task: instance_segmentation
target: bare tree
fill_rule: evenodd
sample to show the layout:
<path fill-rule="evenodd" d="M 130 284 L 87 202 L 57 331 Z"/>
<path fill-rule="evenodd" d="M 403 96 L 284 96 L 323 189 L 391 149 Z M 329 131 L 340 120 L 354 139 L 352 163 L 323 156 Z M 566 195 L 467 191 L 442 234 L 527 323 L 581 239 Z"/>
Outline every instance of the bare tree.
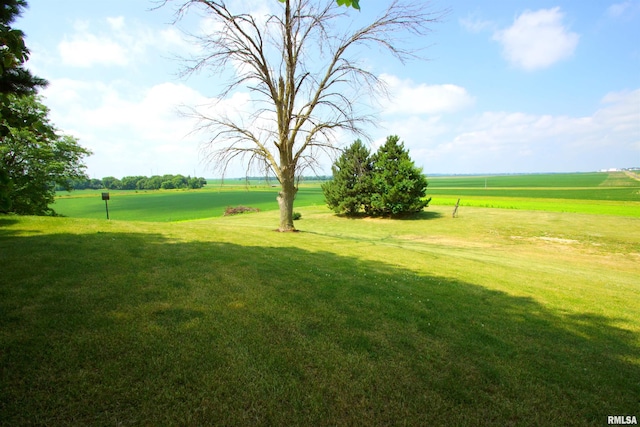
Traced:
<path fill-rule="evenodd" d="M 379 78 L 356 59 L 367 48 L 376 47 L 403 61 L 416 56 L 416 52 L 402 46 L 401 37 L 425 36 L 430 30 L 429 26 L 441 19 L 442 13 L 431 13 L 424 2 L 404 3 L 398 0 L 391 1 L 385 12 L 372 22 L 363 26 L 356 26 L 348 9 L 337 6 L 335 0 L 287 0 L 270 4 L 278 12 L 261 16 L 238 12 L 223 0 L 181 0 L 176 15 L 178 22 L 193 6 L 202 9 L 211 22 L 210 29 L 204 34 L 194 35 L 202 53 L 188 62 L 186 73 L 192 73 L 206 69 L 221 76 L 233 73 L 219 99 L 229 98 L 236 89 L 244 88 L 251 92 L 253 109 L 250 114 L 238 115 L 195 107 L 189 111 L 200 120 L 200 129 L 208 132 L 206 148 L 207 157 L 224 173 L 231 162 L 238 159 L 246 163 L 248 169 L 258 166 L 274 174 L 281 186 L 277 199 L 280 210 L 280 231 L 293 231 L 293 205 L 298 186 L 298 179 L 306 168 L 314 168 L 320 155 L 336 149 L 335 134 L 339 130 L 366 137 L 364 126 L 371 123 L 370 108 L 362 108 L 358 102 L 363 96 L 384 94 L 384 86 Z"/>

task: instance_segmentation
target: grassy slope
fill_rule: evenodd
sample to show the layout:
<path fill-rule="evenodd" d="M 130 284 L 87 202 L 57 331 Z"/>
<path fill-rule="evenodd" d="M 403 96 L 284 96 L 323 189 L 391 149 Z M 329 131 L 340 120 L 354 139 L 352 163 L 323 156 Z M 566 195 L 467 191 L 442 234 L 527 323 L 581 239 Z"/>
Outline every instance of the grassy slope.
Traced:
<path fill-rule="evenodd" d="M 61 218 L 0 218 L 0 258 L 4 267 L 0 282 L 0 424 L 91 425 L 241 424 L 262 425 L 478 425 L 603 425 L 609 414 L 638 414 L 640 410 L 640 292 L 637 281 L 640 271 L 640 224 L 637 218 L 473 208 L 465 207 L 457 220 L 449 217 L 450 209 L 434 207 L 419 220 L 351 220 L 332 216 L 325 208 L 307 207 L 298 226 L 304 232 L 293 234 L 273 233 L 277 211 L 194 222 L 160 224 Z"/>

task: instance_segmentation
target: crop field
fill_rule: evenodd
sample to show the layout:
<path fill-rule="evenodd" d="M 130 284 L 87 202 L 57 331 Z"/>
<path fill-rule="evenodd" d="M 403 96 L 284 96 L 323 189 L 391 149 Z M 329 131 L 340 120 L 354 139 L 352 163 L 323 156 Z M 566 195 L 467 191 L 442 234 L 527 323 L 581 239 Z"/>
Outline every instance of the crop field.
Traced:
<path fill-rule="evenodd" d="M 614 173 L 552 174 L 524 175 L 431 177 L 429 181 L 428 193 L 434 206 L 453 206 L 459 198 L 461 207 L 484 207 L 598 214 L 640 217 L 640 182 L 620 172 Z M 112 191 L 109 203 L 110 217 L 117 220 L 165 222 L 201 219 L 221 216 L 227 206 L 251 206 L 264 211 L 278 209 L 276 199 L 278 190 L 273 184 L 262 181 L 252 181 L 245 185 L 243 180 L 228 181 L 224 183 L 217 181 L 200 190 Z M 106 217 L 105 207 L 100 195 L 101 191 L 88 190 L 62 194 L 53 206 L 58 213 L 68 217 L 101 219 Z M 296 207 L 324 206 L 324 198 L 319 183 L 302 184 L 296 199 Z"/>
<path fill-rule="evenodd" d="M 24 217 L 0 215 L 0 425 L 92 426 L 163 425 L 421 425 L 602 426 L 610 415 L 640 415 L 640 217 L 613 209 L 616 205 L 638 208 L 638 200 L 559 199 L 464 196 L 477 203 L 514 203 L 509 209 L 462 205 L 457 218 L 451 217 L 451 206 L 435 203 L 419 215 L 401 220 L 373 218 L 350 219 L 332 214 L 324 205 L 318 185 L 304 186 L 300 193 L 298 233 L 276 233 L 278 214 L 274 188 L 238 188 L 224 185 L 200 191 L 111 192 L 115 220 L 106 221 L 99 191 L 60 198 L 56 207 L 68 217 Z M 608 214 L 542 210 L 543 204 L 572 206 L 578 203 L 611 206 Z M 561 188 L 598 188 L 618 178 L 615 188 L 629 182 L 622 176 L 584 177 L 583 184 L 563 182 Z M 263 205 L 262 212 L 222 217 L 224 205 Z M 457 185 L 432 178 L 432 188 L 450 191 L 473 187 L 475 181 Z M 151 221 L 147 202 L 173 205 Z M 92 203 L 100 211 L 96 218 L 83 217 L 82 205 Z M 190 209 L 191 200 L 209 200 L 196 209 Z M 503 181 L 500 188 L 513 188 L 519 183 Z M 530 181 L 523 189 L 541 185 Z M 68 214 L 75 204 L 77 216 Z"/>
<path fill-rule="evenodd" d="M 640 217 L 640 181 L 622 172 L 606 173 L 552 174 L 521 175 L 430 177 L 428 193 L 433 198 L 432 205 L 454 205 L 459 198 L 461 206 L 489 207 L 498 208 L 599 214 Z"/>
<path fill-rule="evenodd" d="M 110 191 L 110 198 L 108 202 L 110 218 L 117 220 L 162 222 L 181 221 L 222 216 L 227 206 L 250 206 L 264 211 L 279 209 L 276 199 L 279 189 L 267 186 L 211 185 L 203 189 L 193 190 Z M 79 218 L 106 218 L 105 202 L 101 198 L 101 191 L 88 190 L 66 193 L 57 199 L 53 207 L 58 213 L 64 216 Z M 320 185 L 302 186 L 296 199 L 296 207 L 323 204 L 324 200 Z"/>

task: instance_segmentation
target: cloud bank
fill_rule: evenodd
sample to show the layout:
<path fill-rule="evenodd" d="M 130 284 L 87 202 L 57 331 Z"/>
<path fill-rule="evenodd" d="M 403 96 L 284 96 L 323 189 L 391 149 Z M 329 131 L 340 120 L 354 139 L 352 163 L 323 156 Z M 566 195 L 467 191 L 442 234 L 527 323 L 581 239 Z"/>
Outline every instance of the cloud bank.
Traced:
<path fill-rule="evenodd" d="M 517 17 L 511 27 L 494 32 L 493 39 L 501 44 L 504 58 L 513 66 L 528 71 L 533 71 L 547 68 L 562 60 L 569 58 L 574 52 L 578 44 L 580 37 L 577 33 L 571 32 L 563 22 L 564 16 L 559 7 L 549 9 L 543 9 L 536 11 L 526 11 Z"/>

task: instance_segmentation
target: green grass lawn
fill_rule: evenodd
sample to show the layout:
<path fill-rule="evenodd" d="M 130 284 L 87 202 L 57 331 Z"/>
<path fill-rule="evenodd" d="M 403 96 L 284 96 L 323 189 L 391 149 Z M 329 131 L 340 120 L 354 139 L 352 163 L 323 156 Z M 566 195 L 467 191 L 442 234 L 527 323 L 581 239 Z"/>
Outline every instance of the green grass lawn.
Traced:
<path fill-rule="evenodd" d="M 300 233 L 274 233 L 278 211 L 194 221 L 165 223 L 0 216 L 0 425 L 475 425 L 606 425 L 607 415 L 640 415 L 640 219 L 629 217 L 466 207 L 452 220 L 449 206 L 435 206 L 412 220 L 350 219 L 335 216 L 322 206 L 301 206 Z"/>

